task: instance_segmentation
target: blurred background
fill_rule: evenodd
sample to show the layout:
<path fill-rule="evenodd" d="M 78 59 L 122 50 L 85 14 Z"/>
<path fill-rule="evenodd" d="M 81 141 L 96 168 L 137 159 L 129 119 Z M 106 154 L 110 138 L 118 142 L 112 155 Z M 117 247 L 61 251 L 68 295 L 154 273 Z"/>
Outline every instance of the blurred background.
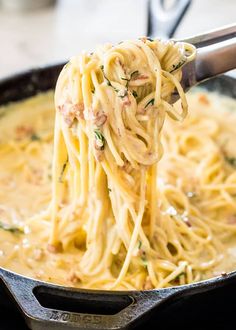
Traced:
<path fill-rule="evenodd" d="M 22 0 L 0 0 L 0 59 L 0 78 L 19 71 L 33 67 L 66 60 L 83 49 L 91 50 L 98 44 L 109 42 L 115 43 L 125 39 L 147 35 L 147 11 L 148 4 L 147 0 Z M 179 26 L 174 36 L 180 38 L 200 33 L 204 31 L 234 22 L 236 17 L 236 0 L 192 0 L 190 7 Z"/>

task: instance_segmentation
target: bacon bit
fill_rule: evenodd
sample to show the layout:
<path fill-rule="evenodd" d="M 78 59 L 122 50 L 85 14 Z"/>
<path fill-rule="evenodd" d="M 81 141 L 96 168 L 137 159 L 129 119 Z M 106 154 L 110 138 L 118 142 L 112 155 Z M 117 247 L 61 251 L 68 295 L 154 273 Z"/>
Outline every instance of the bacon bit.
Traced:
<path fill-rule="evenodd" d="M 27 179 L 26 177 L 27 182 L 32 184 L 35 185 L 40 185 L 42 183 L 43 175 L 42 176 L 43 172 L 41 170 L 33 169 L 32 168 L 31 172 L 28 172 L 27 175 Z"/>
<path fill-rule="evenodd" d="M 130 106 L 131 105 L 131 101 L 130 101 L 128 96 L 127 96 L 123 98 L 123 106 Z"/>
<path fill-rule="evenodd" d="M 144 250 L 140 248 L 137 254 L 137 256 L 141 257 L 142 258 L 146 258 L 146 256 L 147 256 L 145 251 Z"/>
<path fill-rule="evenodd" d="M 66 123 L 69 127 L 71 127 L 75 118 L 75 114 L 70 111 L 71 109 L 71 107 L 67 105 L 69 104 L 63 104 L 65 105 L 61 105 L 57 107 L 59 111 L 63 116 Z"/>
<path fill-rule="evenodd" d="M 84 112 L 84 104 L 82 103 L 73 104 L 69 102 L 66 103 L 57 107 L 57 108 L 59 112 L 63 115 L 65 121 L 69 127 L 71 127 L 75 118 L 78 120 L 80 119 L 84 119 L 83 110 Z"/>
<path fill-rule="evenodd" d="M 63 250 L 62 243 L 60 242 L 56 244 L 48 244 L 47 246 L 47 250 L 51 253 L 61 253 Z"/>
<path fill-rule="evenodd" d="M 132 172 L 132 167 L 129 162 L 128 160 L 124 160 L 124 165 L 121 167 L 123 171 L 124 170 L 126 173 L 130 174 L 131 170 Z"/>
<path fill-rule="evenodd" d="M 28 126 L 22 125 L 15 127 L 16 136 L 17 140 L 20 140 L 25 138 L 31 136 L 34 132 L 33 128 Z"/>
<path fill-rule="evenodd" d="M 103 113 L 97 113 L 96 118 L 94 120 L 94 124 L 98 127 L 100 127 L 104 125 L 107 120 L 107 115 Z"/>
<path fill-rule="evenodd" d="M 96 144 L 95 142 L 94 144 L 95 152 L 95 156 L 96 160 L 100 162 L 102 161 L 104 157 L 104 153 L 103 150 L 98 149 L 97 145 Z"/>
<path fill-rule="evenodd" d="M 187 220 L 187 221 L 184 222 L 186 223 L 188 227 L 192 227 L 191 223 Z"/>
<path fill-rule="evenodd" d="M 147 37 L 143 36 L 145 37 L 141 37 L 140 40 L 145 43 L 146 43 L 147 39 Z"/>
<path fill-rule="evenodd" d="M 201 96 L 200 94 L 198 101 L 199 99 L 199 102 L 203 104 L 208 105 L 210 104 L 210 102 L 206 95 L 202 94 Z"/>
<path fill-rule="evenodd" d="M 37 261 L 41 261 L 43 259 L 44 255 L 44 251 L 42 249 L 38 248 L 34 250 L 33 255 L 34 259 Z"/>
<path fill-rule="evenodd" d="M 74 105 L 73 104 L 73 108 L 75 112 L 77 120 L 78 119 L 84 119 L 83 110 L 84 112 L 84 105 L 83 103 L 79 103 Z"/>
<path fill-rule="evenodd" d="M 32 176 L 29 177 L 28 182 L 29 182 L 36 185 L 40 184 L 41 180 L 42 182 L 43 176 L 43 171 L 40 169 L 35 169 L 37 168 L 33 169 L 32 170 Z"/>
<path fill-rule="evenodd" d="M 41 280 L 42 278 L 42 274 L 38 273 L 35 273 L 35 278 Z"/>
<path fill-rule="evenodd" d="M 144 290 L 150 290 L 154 288 L 149 276 L 147 276 L 147 278 L 143 287 Z"/>
<path fill-rule="evenodd" d="M 75 271 L 71 271 L 67 279 L 69 279 L 67 280 L 73 283 L 73 284 L 77 284 L 77 283 L 81 282 L 81 279 Z"/>
<path fill-rule="evenodd" d="M 140 80 L 148 79 L 150 77 L 147 75 L 142 74 L 138 75 L 139 76 L 132 78 L 134 79 L 130 79 L 133 81 Z"/>
<path fill-rule="evenodd" d="M 236 224 L 236 214 L 234 214 L 228 217 L 228 222 L 227 220 L 228 224 Z"/>
<path fill-rule="evenodd" d="M 192 227 L 191 222 L 190 223 L 189 218 L 188 216 L 185 212 L 181 215 L 180 216 L 181 218 L 188 227 Z"/>
<path fill-rule="evenodd" d="M 137 114 L 144 115 L 146 113 L 146 109 L 144 108 L 139 108 L 137 112 Z"/>

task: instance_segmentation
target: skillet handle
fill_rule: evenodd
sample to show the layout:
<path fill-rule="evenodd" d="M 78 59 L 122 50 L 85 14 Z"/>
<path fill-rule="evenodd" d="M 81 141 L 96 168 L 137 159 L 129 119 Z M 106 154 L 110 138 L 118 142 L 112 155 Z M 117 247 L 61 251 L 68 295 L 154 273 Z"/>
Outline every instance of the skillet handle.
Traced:
<path fill-rule="evenodd" d="M 210 291 L 229 284 L 235 284 L 235 273 L 186 286 L 174 287 L 159 290 L 145 291 L 114 292 L 91 290 L 82 290 L 67 288 L 36 281 L 5 270 L 0 268 L 0 285 L 2 281 L 16 302 L 24 317 L 28 326 L 33 330 L 71 330 L 118 330 L 132 328 L 142 321 L 155 309 L 165 303 L 173 301 L 182 297 L 201 293 L 206 291 Z M 65 301 L 69 304 L 66 306 Z"/>
<path fill-rule="evenodd" d="M 139 292 L 141 291 L 123 292 L 110 292 L 90 290 L 83 290 L 71 289 L 44 283 L 33 280 L 2 269 L 0 269 L 0 277 L 8 290 L 16 302 L 24 317 L 28 326 L 33 330 L 54 330 L 58 329 L 63 330 L 99 330 L 126 329 L 132 327 L 145 318 L 151 310 L 177 295 L 180 290 L 175 288 L 162 290 Z"/>

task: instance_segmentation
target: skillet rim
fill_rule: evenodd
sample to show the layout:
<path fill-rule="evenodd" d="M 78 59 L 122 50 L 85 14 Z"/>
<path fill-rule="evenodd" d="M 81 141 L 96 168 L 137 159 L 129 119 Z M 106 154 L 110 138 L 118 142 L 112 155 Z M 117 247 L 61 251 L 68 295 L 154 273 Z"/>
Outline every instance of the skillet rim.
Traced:
<path fill-rule="evenodd" d="M 93 295 L 109 295 L 114 298 L 123 295 L 132 298 L 132 303 L 128 307 L 116 314 L 118 319 L 116 321 L 118 325 L 117 329 L 125 329 L 138 320 L 142 318 L 163 302 L 170 301 L 170 298 L 182 297 L 188 295 L 192 295 L 211 290 L 225 285 L 233 281 L 235 282 L 236 276 L 236 270 L 228 273 L 224 276 L 221 275 L 193 283 L 183 285 L 157 289 L 147 290 L 121 290 L 117 291 L 107 290 L 83 289 L 41 281 L 22 275 L 0 266 L 0 278 L 15 299 L 18 306 L 21 310 L 28 324 L 32 325 L 38 322 L 50 324 L 49 319 L 39 319 L 38 314 L 30 314 L 30 310 L 24 309 L 28 307 L 19 301 L 19 295 L 16 294 L 16 284 L 31 283 L 32 290 L 37 287 L 41 287 L 63 291 L 65 295 L 69 293 Z M 59 73 L 65 63 L 51 64 L 28 70 L 11 75 L 0 80 L 0 105 L 25 99 L 40 92 L 47 91 L 54 88 Z M 211 91 L 215 90 L 232 98 L 236 98 L 236 79 L 229 76 L 223 75 L 213 79 L 209 82 L 204 82 L 199 86 Z M 145 303 L 144 299 L 150 301 L 145 308 L 141 306 Z M 14 89 L 13 96 L 9 92 L 9 87 Z M 78 329 L 85 329 L 85 325 L 81 328 L 79 323 Z M 46 79 L 43 84 L 39 86 L 43 79 Z M 100 329 L 98 326 L 90 329 Z M 35 311 L 39 313 L 39 308 Z M 61 325 L 60 319 L 58 324 Z M 105 314 L 103 322 L 105 322 Z M 34 297 L 38 302 L 37 297 Z M 133 306 L 133 309 L 129 308 Z M 68 314 L 73 315 L 73 313 Z"/>
<path fill-rule="evenodd" d="M 0 79 L 0 106 L 5 105 L 23 100 L 44 92 L 54 89 L 56 81 L 59 74 L 61 70 L 67 62 L 63 61 L 62 62 L 52 63 L 40 66 L 27 69 L 4 77 Z M 222 278 L 222 275 L 211 277 L 211 278 L 183 285 L 173 286 L 165 288 L 154 289 L 150 290 L 108 290 L 86 289 L 82 289 L 38 280 L 29 277 L 15 272 L 7 269 L 3 267 L 0 267 L 0 271 L 2 270 L 32 281 L 46 285 L 48 284 L 62 288 L 91 291 L 102 292 L 114 292 L 112 293 L 121 292 L 127 293 L 140 292 L 146 292 L 158 290 L 162 290 L 172 288 L 185 288 L 190 286 L 194 284 L 205 284 L 213 280 L 218 280 Z M 15 84 L 15 80 L 21 80 L 21 79 L 25 80 L 29 79 L 28 86 L 32 86 L 24 91 L 31 94 L 22 97 L 16 98 L 14 96 L 14 100 L 9 100 L 5 101 L 3 96 L 2 100 L 1 92 L 2 86 Z M 233 89 L 229 89 L 227 94 L 227 92 L 222 94 L 232 98 L 236 98 L 236 77 L 229 75 L 220 75 L 210 80 L 206 81 L 196 86 L 211 91 L 215 91 L 215 84 L 220 86 L 224 83 L 228 82 L 226 83 L 234 84 Z M 46 78 L 50 78 L 50 74 L 52 74 L 53 82 L 48 81 L 40 87 L 38 87 L 38 83 L 40 83 L 42 79 Z M 236 275 L 236 268 L 234 271 L 228 272 L 226 277 L 232 276 Z M 7 92 L 6 98 L 10 97 Z M 54 86 L 50 86 L 53 84 Z"/>

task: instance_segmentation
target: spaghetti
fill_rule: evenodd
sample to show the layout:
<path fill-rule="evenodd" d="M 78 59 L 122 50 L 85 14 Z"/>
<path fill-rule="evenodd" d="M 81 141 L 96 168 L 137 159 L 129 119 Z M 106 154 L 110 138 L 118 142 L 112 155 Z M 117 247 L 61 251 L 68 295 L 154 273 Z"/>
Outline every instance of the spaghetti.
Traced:
<path fill-rule="evenodd" d="M 181 77 L 181 66 L 195 57 L 195 48 L 189 44 L 158 41 L 143 39 L 135 41 L 125 41 L 116 46 L 107 45 L 90 54 L 85 53 L 72 59 L 62 71 L 58 80 L 55 96 L 56 110 L 55 139 L 53 169 L 53 188 L 52 211 L 53 227 L 50 241 L 55 248 L 62 244 L 64 249 L 75 241 L 83 231 L 85 250 L 78 267 L 82 270 L 82 277 L 103 282 L 105 272 L 108 287 L 113 289 L 128 285 L 127 277 L 133 276 L 144 279 L 141 288 L 145 285 L 145 272 L 152 286 L 156 287 L 167 280 L 161 278 L 156 262 L 160 257 L 160 248 L 155 246 L 159 234 L 161 217 L 158 206 L 157 163 L 162 154 L 162 150 L 159 137 L 166 113 L 176 120 L 183 120 L 187 113 L 187 101 L 179 81 Z M 180 94 L 182 108 L 179 113 L 170 102 L 174 88 Z M 188 265 L 184 262 L 177 266 L 180 272 Z M 162 250 L 169 254 L 167 246 L 160 246 Z M 114 267 L 116 275 L 111 272 Z"/>
<path fill-rule="evenodd" d="M 233 112 L 221 108 L 235 108 L 235 101 L 200 92 L 189 96 L 191 114 L 182 122 L 187 113 L 187 101 L 179 82 L 181 78 L 181 65 L 194 58 L 195 50 L 188 44 L 165 43 L 145 39 L 124 42 L 116 46 L 106 45 L 92 54 L 85 53 L 72 59 L 61 72 L 55 93 L 56 113 L 54 135 L 54 153 L 51 171 L 52 132 L 53 114 L 52 105 L 47 101 L 51 96 L 40 96 L 12 106 L 11 111 L 2 108 L 3 116 L 0 123 L 1 186 L 0 225 L 0 265 L 28 276 L 65 285 L 99 289 L 150 289 L 190 283 L 234 269 L 236 265 L 234 258 L 236 223 L 236 156 L 233 152 L 236 116 Z M 180 93 L 181 102 L 176 106 L 171 105 L 171 96 L 175 88 Z M 177 121 L 164 117 L 166 113 Z M 164 151 L 163 157 L 160 136 Z M 52 181 L 52 193 L 49 189 Z"/>

